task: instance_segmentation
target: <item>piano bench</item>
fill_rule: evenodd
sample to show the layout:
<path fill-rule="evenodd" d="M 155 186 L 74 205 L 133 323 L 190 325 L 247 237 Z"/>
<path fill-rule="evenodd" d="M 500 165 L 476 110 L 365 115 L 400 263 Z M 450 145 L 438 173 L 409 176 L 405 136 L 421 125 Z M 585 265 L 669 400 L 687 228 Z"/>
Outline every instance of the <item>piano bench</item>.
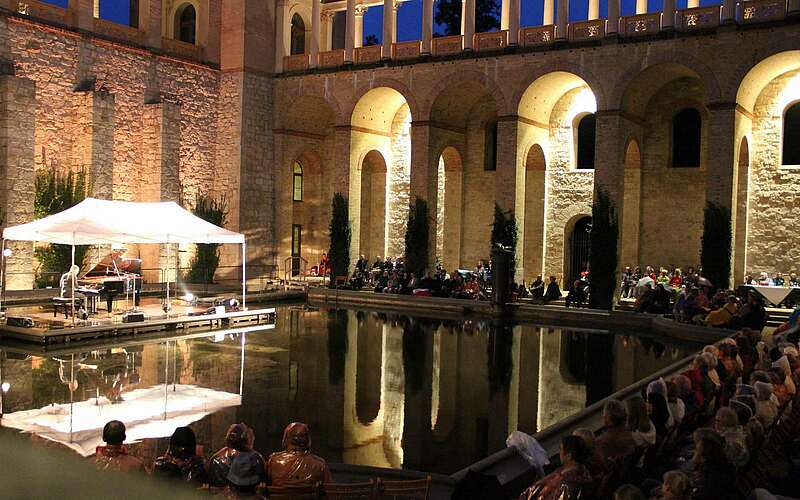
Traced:
<path fill-rule="evenodd" d="M 71 312 L 72 307 L 72 298 L 66 297 L 55 297 L 52 299 L 53 307 L 53 317 L 57 317 L 57 314 L 60 307 L 63 310 L 65 318 L 68 318 Z M 75 304 L 75 309 L 79 308 L 82 302 L 82 299 L 78 297 L 74 298 Z"/>

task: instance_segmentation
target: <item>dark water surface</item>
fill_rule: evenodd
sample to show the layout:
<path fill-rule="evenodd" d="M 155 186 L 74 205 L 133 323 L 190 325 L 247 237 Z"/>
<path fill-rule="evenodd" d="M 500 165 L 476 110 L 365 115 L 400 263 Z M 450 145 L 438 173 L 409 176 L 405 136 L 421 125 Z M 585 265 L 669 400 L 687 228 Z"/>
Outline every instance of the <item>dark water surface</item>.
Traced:
<path fill-rule="evenodd" d="M 633 383 L 699 349 L 699 345 L 658 340 L 645 336 L 591 332 L 474 320 L 447 321 L 351 310 L 320 310 L 297 306 L 279 307 L 275 329 L 141 344 L 123 343 L 103 350 L 34 355 L 17 348 L 0 349 L 0 378 L 7 391 L 2 394 L 2 428 L 25 430 L 35 442 L 68 447 L 87 457 L 100 442 L 102 425 L 111 418 L 126 421 L 132 449 L 146 461 L 164 452 L 175 426 L 191 425 L 208 455 L 223 445 L 225 429 L 233 422 L 244 421 L 256 430 L 256 448 L 265 455 L 280 448 L 281 433 L 287 422 L 304 421 L 311 426 L 314 452 L 333 462 L 452 473 L 504 447 L 507 435 L 515 429 L 533 433 L 574 414 L 589 404 Z"/>

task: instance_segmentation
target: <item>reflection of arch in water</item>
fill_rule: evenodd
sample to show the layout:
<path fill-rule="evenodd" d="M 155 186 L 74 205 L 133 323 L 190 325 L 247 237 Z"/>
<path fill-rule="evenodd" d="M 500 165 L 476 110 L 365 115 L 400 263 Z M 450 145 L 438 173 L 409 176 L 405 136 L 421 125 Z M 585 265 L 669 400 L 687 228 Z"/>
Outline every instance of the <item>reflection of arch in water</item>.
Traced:
<path fill-rule="evenodd" d="M 433 341 L 431 419 L 431 426 L 434 436 L 440 439 L 446 438 L 454 428 L 457 408 L 457 399 L 456 401 L 458 377 L 457 365 L 458 361 L 458 339 L 451 329 L 442 326 L 435 330 Z"/>
<path fill-rule="evenodd" d="M 587 334 L 582 332 L 568 331 L 561 332 L 560 354 L 559 371 L 564 380 L 574 384 L 581 384 L 586 382 L 587 344 Z"/>
<path fill-rule="evenodd" d="M 562 343 L 566 338 L 559 329 L 541 329 L 540 334 L 539 365 L 539 388 L 538 395 L 537 428 L 543 429 L 585 408 L 586 391 L 584 385 L 565 379 L 562 375 L 561 360 Z"/>
<path fill-rule="evenodd" d="M 381 392 L 383 337 L 382 326 L 372 314 L 365 314 L 363 320 L 359 321 L 357 340 L 356 408 L 357 418 L 362 424 L 367 425 L 373 422 L 379 414 L 381 406 Z"/>

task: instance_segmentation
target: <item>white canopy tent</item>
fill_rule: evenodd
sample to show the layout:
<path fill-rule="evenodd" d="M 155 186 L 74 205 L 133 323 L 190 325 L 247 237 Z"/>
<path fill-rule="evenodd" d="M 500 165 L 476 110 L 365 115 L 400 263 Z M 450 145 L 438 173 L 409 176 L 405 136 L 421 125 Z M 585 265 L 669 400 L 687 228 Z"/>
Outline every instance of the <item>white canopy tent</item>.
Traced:
<path fill-rule="evenodd" d="M 7 240 L 42 242 L 72 246 L 72 262 L 74 266 L 74 246 L 81 245 L 120 244 L 130 243 L 145 244 L 217 243 L 222 244 L 242 244 L 242 307 L 246 305 L 246 244 L 244 235 L 214 225 L 192 214 L 174 202 L 131 202 L 88 198 L 80 203 L 59 213 L 28 223 L 3 229 L 3 250 Z M 169 277 L 167 283 L 167 302 L 169 305 Z M 170 247 L 168 246 L 168 263 Z"/>

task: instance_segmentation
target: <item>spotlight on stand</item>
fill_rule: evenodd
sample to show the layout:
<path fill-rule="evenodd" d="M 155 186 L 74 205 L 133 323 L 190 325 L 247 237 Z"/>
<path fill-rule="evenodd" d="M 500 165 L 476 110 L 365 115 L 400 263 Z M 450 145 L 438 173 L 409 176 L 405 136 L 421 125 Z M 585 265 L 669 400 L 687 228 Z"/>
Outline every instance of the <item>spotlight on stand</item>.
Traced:
<path fill-rule="evenodd" d="M 13 253 L 13 251 L 9 248 L 5 248 L 7 249 L 3 250 L 3 256 L 7 258 L 11 256 Z"/>
<path fill-rule="evenodd" d="M 10 389 L 10 383 L 6 382 L 3 382 L 1 386 L 0 384 L 0 391 L 1 389 L 3 393 L 7 393 Z"/>
<path fill-rule="evenodd" d="M 189 292 L 188 292 L 181 298 L 191 306 L 196 306 L 198 302 L 198 298 L 193 294 Z"/>

